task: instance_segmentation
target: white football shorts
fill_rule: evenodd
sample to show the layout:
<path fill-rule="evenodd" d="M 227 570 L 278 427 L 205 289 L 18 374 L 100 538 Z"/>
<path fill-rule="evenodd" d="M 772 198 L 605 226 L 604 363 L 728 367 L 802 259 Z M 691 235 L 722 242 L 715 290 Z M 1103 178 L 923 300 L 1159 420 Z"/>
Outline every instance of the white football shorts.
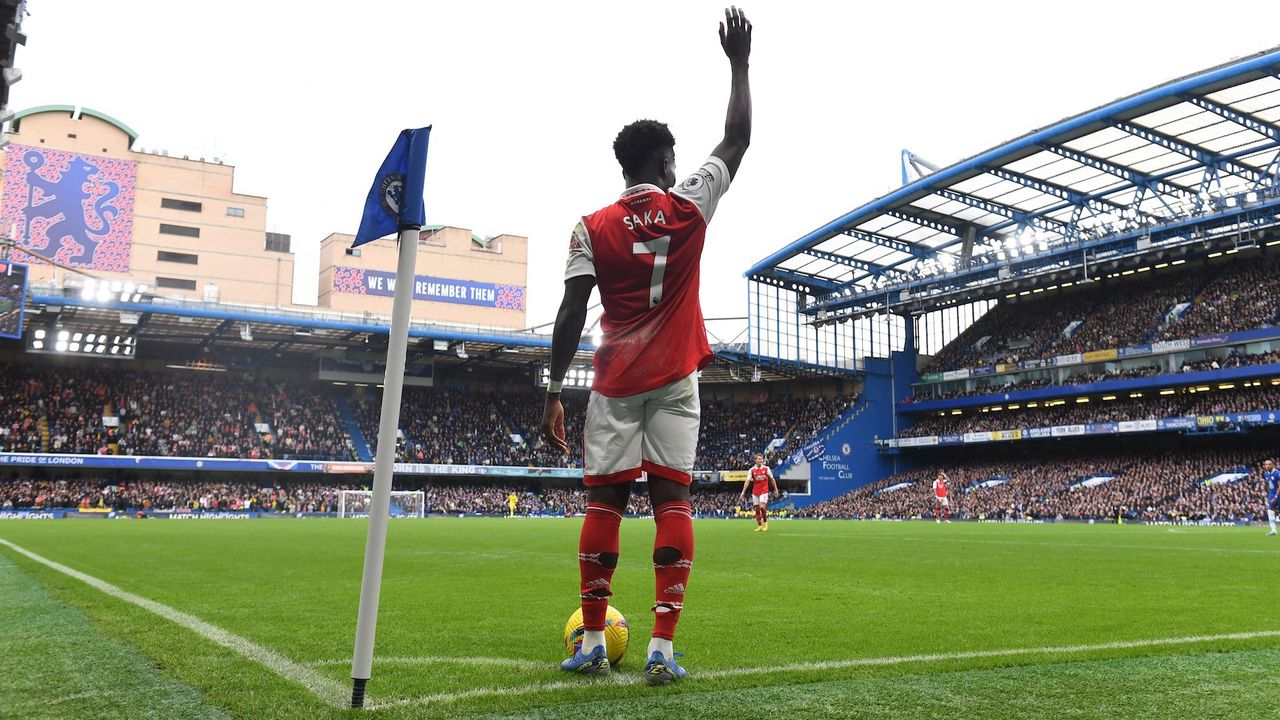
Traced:
<path fill-rule="evenodd" d="M 769 498 L 769 493 L 765 493 L 761 494 L 752 494 L 751 496 L 753 505 L 765 504 L 767 505 Z"/>
<path fill-rule="evenodd" d="M 942 497 L 935 497 L 936 504 L 937 504 L 943 507 L 949 507 L 949 497 L 944 496 Z"/>
<path fill-rule="evenodd" d="M 643 472 L 687 485 L 691 483 L 700 423 L 699 387 L 696 372 L 687 377 L 651 391 L 627 397 L 608 397 L 592 391 L 589 398 L 584 429 L 584 481 L 587 486 L 613 484 L 638 479 Z"/>

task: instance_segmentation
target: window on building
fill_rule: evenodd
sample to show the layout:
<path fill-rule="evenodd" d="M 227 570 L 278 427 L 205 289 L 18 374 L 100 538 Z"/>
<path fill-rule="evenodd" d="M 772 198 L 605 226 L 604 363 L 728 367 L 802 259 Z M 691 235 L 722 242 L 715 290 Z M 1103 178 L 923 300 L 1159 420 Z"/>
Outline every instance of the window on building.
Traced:
<path fill-rule="evenodd" d="M 196 281 L 192 280 L 163 277 L 157 276 L 155 282 L 156 287 L 162 289 L 174 289 L 195 291 L 197 287 Z"/>
<path fill-rule="evenodd" d="M 202 208 L 202 203 L 184 200 L 169 198 L 161 198 L 161 207 L 167 209 L 172 209 L 193 212 L 201 212 Z"/>
<path fill-rule="evenodd" d="M 233 207 L 229 206 L 226 212 L 227 216 L 241 218 L 245 217 L 245 211 L 243 208 Z"/>
<path fill-rule="evenodd" d="M 360 248 L 353 248 L 349 247 L 344 249 L 346 255 L 356 257 L 360 257 L 362 253 Z"/>
<path fill-rule="evenodd" d="M 200 237 L 200 229 L 193 227 L 174 225 L 161 223 L 159 227 L 159 233 L 196 238 Z"/>
<path fill-rule="evenodd" d="M 189 264 L 193 265 L 198 264 L 198 255 L 194 254 L 166 251 L 157 251 L 157 260 L 161 262 L 171 262 Z"/>
<path fill-rule="evenodd" d="M 271 232 L 267 232 L 266 237 L 265 250 L 271 252 L 277 252 L 286 253 L 290 252 L 291 239 L 291 235 Z"/>

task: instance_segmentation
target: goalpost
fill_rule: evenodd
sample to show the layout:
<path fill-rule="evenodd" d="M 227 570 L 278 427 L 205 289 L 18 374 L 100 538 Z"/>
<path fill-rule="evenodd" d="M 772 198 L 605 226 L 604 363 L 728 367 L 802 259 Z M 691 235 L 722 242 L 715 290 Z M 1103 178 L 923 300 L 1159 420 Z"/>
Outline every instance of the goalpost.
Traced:
<path fill-rule="evenodd" d="M 394 517 L 425 517 L 425 493 L 421 491 L 391 491 L 390 495 L 389 516 Z M 368 517 L 373 495 L 372 491 L 362 490 L 340 490 L 338 518 Z"/>

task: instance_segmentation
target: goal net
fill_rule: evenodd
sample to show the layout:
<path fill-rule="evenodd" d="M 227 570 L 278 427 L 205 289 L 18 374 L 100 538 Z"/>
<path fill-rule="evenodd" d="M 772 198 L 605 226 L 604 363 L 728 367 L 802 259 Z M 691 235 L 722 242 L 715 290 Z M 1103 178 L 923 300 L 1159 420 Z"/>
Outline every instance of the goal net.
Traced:
<path fill-rule="evenodd" d="M 425 493 L 421 491 L 391 491 L 389 513 L 390 517 L 425 517 Z M 337 515 L 341 518 L 358 517 L 368 517 L 373 492 L 365 490 L 341 490 Z"/>

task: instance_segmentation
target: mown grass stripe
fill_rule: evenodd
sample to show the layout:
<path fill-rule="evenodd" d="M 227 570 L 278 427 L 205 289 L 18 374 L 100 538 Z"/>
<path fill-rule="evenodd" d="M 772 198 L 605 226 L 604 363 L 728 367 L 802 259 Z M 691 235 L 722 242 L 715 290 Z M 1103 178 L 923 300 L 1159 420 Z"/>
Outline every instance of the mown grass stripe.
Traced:
<path fill-rule="evenodd" d="M 711 680 L 745 676 L 872 667 L 981 659 L 1000 659 L 1024 656 L 1078 654 L 1082 653 L 1196 644 L 1211 642 L 1240 641 L 1280 637 L 1280 629 L 1234 633 L 1131 640 L 1092 644 L 1013 648 L 895 656 L 855 658 L 750 667 L 725 668 L 691 674 L 691 679 Z M 580 680 L 575 682 L 557 682 L 498 688 L 475 688 L 463 691 L 447 692 L 399 699 L 376 704 L 377 709 L 422 704 L 447 703 L 483 697 L 516 696 L 583 686 Z M 599 682 L 618 685 L 639 684 L 642 680 L 641 675 L 616 673 Z"/>
<path fill-rule="evenodd" d="M 199 618 L 166 605 L 132 593 L 99 579 L 41 556 L 4 539 L 0 539 L 0 544 L 31 560 L 86 584 L 110 596 L 147 610 L 269 669 L 281 677 L 304 686 L 323 701 L 340 707 L 345 704 L 347 689 L 345 685 L 321 674 L 311 667 L 295 662 L 282 654 L 211 624 Z"/>

